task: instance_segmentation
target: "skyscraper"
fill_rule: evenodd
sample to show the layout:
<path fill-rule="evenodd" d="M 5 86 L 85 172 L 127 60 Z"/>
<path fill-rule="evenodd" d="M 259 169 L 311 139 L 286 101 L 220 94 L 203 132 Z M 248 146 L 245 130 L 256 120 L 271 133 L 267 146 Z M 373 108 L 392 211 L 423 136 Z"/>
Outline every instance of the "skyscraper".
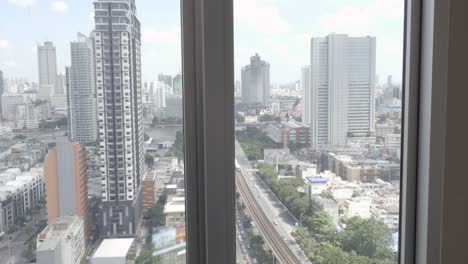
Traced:
<path fill-rule="evenodd" d="M 250 58 L 250 64 L 242 68 L 241 73 L 242 87 L 241 98 L 242 103 L 248 105 L 259 104 L 265 106 L 269 105 L 270 93 L 270 67 L 268 63 L 261 60 L 260 56 L 257 54 Z"/>
<path fill-rule="evenodd" d="M 64 137 L 59 137 L 56 142 L 56 147 L 48 152 L 44 165 L 44 174 L 46 197 L 47 220 L 49 224 L 59 217 L 70 216 L 76 215 L 83 220 L 86 237 L 88 237 L 89 231 L 88 199 L 86 165 L 86 151 L 83 146 L 75 142 L 69 141 Z"/>
<path fill-rule="evenodd" d="M 312 105 L 311 103 L 312 99 L 310 85 L 310 65 L 306 66 L 301 69 L 301 79 L 302 101 L 302 122 L 306 124 L 311 124 L 312 121 L 311 116 L 311 109 L 310 109 Z"/>
<path fill-rule="evenodd" d="M 376 41 L 374 37 L 349 37 L 343 34 L 332 34 L 322 38 L 312 38 L 311 47 L 310 85 L 304 93 L 304 122 L 311 125 L 313 139 L 312 144 L 313 149 L 325 146 L 345 146 L 347 137 L 365 136 L 374 130 L 374 96 L 375 74 L 375 58 Z"/>
<path fill-rule="evenodd" d="M 165 108 L 166 106 L 166 88 L 164 84 L 162 83 L 157 83 L 155 89 L 154 97 L 155 101 L 155 105 L 158 109 Z"/>
<path fill-rule="evenodd" d="M 86 142 L 97 141 L 96 105 L 96 97 L 94 61 L 94 55 L 93 40 L 82 34 L 78 34 L 78 42 L 71 42 L 71 65 L 68 71 L 67 89 L 70 131 L 71 139 L 82 143 Z"/>
<path fill-rule="evenodd" d="M 44 42 L 43 46 L 38 45 L 38 52 L 37 50 L 38 58 L 39 86 L 39 98 L 49 100 L 51 96 L 54 92 L 57 76 L 57 70 L 56 49 L 52 42 Z"/>
<path fill-rule="evenodd" d="M 63 73 L 59 73 L 58 75 L 57 73 L 56 80 L 54 89 L 54 93 L 53 94 L 57 96 L 61 96 L 65 95 L 65 76 Z"/>
<path fill-rule="evenodd" d="M 101 230 L 103 236 L 126 236 L 135 234 L 139 215 L 139 190 L 143 167 L 143 141 L 141 63 L 141 42 L 140 23 L 136 16 L 135 0 L 99 0 L 94 2 L 95 16 L 95 30 L 94 34 L 96 81 L 98 108 L 99 141 L 101 161 L 102 186 L 102 213 Z"/>

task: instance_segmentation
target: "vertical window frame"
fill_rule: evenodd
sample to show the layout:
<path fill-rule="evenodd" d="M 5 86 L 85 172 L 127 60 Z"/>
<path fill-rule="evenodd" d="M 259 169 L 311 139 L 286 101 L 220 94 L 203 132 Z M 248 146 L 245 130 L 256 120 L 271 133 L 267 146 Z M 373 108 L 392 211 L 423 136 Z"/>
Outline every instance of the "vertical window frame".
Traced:
<path fill-rule="evenodd" d="M 234 99 L 233 0 L 181 0 L 182 28 L 182 60 L 184 95 L 184 135 L 186 188 L 187 254 L 187 263 L 236 263 L 235 240 L 235 228 L 234 127 Z"/>

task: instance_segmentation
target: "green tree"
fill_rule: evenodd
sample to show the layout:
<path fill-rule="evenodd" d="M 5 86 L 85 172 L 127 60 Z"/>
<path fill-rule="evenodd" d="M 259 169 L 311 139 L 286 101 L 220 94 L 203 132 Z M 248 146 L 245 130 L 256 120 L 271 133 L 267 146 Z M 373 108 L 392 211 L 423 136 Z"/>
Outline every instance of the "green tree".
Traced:
<path fill-rule="evenodd" d="M 145 159 L 145 164 L 148 166 L 146 167 L 152 168 L 154 165 L 154 158 L 151 154 L 147 153 L 146 153 L 144 157 Z"/>
<path fill-rule="evenodd" d="M 270 122 L 275 121 L 275 117 L 273 115 L 265 114 L 263 115 L 261 115 L 256 119 L 260 122 Z"/>
<path fill-rule="evenodd" d="M 235 117 L 236 122 L 240 123 L 244 123 L 245 121 L 245 117 L 240 114 L 236 112 Z"/>
<path fill-rule="evenodd" d="M 22 134 L 20 134 L 16 135 L 13 139 L 18 140 L 23 140 L 27 138 L 26 136 Z"/>
<path fill-rule="evenodd" d="M 323 211 L 319 211 L 314 214 L 315 215 L 310 216 L 306 216 L 304 219 L 304 223 L 309 229 L 313 234 L 321 236 L 327 237 L 331 236 L 334 232 L 334 226 L 331 218 L 327 213 Z"/>
<path fill-rule="evenodd" d="M 148 214 L 149 218 L 152 220 L 155 225 L 161 226 L 165 224 L 164 210 L 164 206 L 167 200 L 167 196 L 164 194 L 162 195 L 161 195 L 156 203 L 153 207 L 149 209 Z"/>
<path fill-rule="evenodd" d="M 171 148 L 166 154 L 166 156 L 172 156 L 176 157 L 180 160 L 182 160 L 184 157 L 183 134 L 181 131 L 177 131 L 176 134 L 176 138 L 174 143 Z"/>
<path fill-rule="evenodd" d="M 346 220 L 346 228 L 341 237 L 341 243 L 346 251 L 353 251 L 360 255 L 367 256 L 371 258 L 388 259 L 392 259 L 394 256 L 390 249 L 393 241 L 392 236 L 392 231 L 384 224 L 374 219 L 363 219 L 358 217 L 354 217 Z"/>
<path fill-rule="evenodd" d="M 138 256 L 135 260 L 135 264 L 151 264 L 153 263 L 153 259 L 152 252 L 151 250 L 142 250 Z"/>

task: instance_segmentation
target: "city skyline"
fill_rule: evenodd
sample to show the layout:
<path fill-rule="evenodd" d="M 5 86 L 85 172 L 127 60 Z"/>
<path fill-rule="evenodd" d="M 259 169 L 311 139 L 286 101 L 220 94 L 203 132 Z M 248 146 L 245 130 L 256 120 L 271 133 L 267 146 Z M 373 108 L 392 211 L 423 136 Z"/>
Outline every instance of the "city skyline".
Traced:
<path fill-rule="evenodd" d="M 395 83 L 401 82 L 400 66 L 402 61 L 403 34 L 400 30 L 403 26 L 401 16 L 404 2 L 399 0 L 385 1 L 377 0 L 343 1 L 299 1 L 294 9 L 285 0 L 234 0 L 236 25 L 235 69 L 236 79 L 240 79 L 240 68 L 248 62 L 249 57 L 258 52 L 265 60 L 271 62 L 272 83 L 285 83 L 300 80 L 300 68 L 308 64 L 307 56 L 310 39 L 333 33 L 343 33 L 352 36 L 374 36 L 378 39 L 377 46 L 377 63 L 376 72 L 382 82 L 389 75 L 393 75 Z M 69 65 L 69 43 L 75 38 L 76 32 L 90 33 L 93 23 L 90 15 L 92 11 L 91 1 L 25 1 L 11 0 L 0 3 L 0 9 L 8 10 L 0 38 L 0 67 L 8 79 L 23 77 L 36 81 L 37 69 L 34 61 L 30 59 L 34 54 L 35 44 L 48 40 L 52 41 L 57 45 L 58 72 L 64 72 L 64 67 Z M 145 23 L 142 29 L 142 48 L 143 80 L 156 80 L 159 73 L 175 75 L 180 71 L 180 18 L 170 14 L 179 13 L 177 1 L 138 1 L 139 16 Z M 55 25 L 56 19 L 63 21 L 65 26 Z M 18 30 L 8 26 L 13 23 L 18 25 Z M 53 2 L 64 3 L 57 7 Z M 49 31 L 43 28 L 54 28 Z M 50 14 L 54 14 L 53 18 L 49 18 Z M 387 28 L 388 24 L 395 25 Z"/>

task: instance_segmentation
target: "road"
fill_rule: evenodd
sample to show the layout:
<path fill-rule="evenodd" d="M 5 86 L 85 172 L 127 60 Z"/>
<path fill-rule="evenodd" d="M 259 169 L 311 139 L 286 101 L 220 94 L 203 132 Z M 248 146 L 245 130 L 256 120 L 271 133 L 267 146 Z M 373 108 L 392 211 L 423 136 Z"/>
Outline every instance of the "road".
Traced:
<path fill-rule="evenodd" d="M 8 244 L 8 237 L 7 235 L 3 237 L 0 243 L 0 264 L 24 264 L 28 263 L 21 255 L 22 251 L 27 247 L 24 243 L 30 236 L 23 233 L 16 233 L 18 234 L 13 234 L 10 246 L 11 246 L 11 257 L 9 257 Z"/>
<path fill-rule="evenodd" d="M 298 221 L 279 200 L 253 170 L 239 143 L 236 140 L 236 158 L 241 168 L 242 173 L 238 174 L 240 177 L 235 181 L 243 185 L 246 193 L 245 196 L 252 196 L 253 206 L 257 205 L 265 216 L 268 221 L 268 224 L 272 226 L 274 231 L 281 239 L 282 243 L 286 245 L 291 252 L 295 255 L 297 260 L 300 263 L 311 263 L 290 233 L 295 229 L 295 227 Z M 299 263 L 297 262 L 282 262 L 285 263 Z"/>

